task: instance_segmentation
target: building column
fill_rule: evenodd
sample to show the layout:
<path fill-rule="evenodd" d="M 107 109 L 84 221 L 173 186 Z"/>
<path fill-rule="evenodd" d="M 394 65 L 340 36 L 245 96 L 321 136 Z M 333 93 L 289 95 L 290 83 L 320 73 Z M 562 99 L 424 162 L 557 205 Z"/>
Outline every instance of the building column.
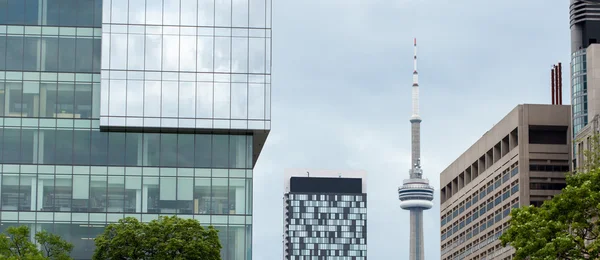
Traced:
<path fill-rule="evenodd" d="M 37 182 L 37 210 L 42 210 L 43 206 L 44 185 L 44 184 L 42 179 L 39 179 Z"/>

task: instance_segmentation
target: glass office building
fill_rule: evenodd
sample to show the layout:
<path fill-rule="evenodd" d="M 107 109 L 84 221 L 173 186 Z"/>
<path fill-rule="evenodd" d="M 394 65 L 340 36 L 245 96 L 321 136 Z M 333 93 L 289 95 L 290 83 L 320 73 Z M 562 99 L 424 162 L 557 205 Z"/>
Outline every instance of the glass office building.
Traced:
<path fill-rule="evenodd" d="M 129 215 L 147 222 L 164 214 L 197 219 L 203 224 L 215 226 L 220 232 L 223 259 L 251 259 L 252 215 L 252 170 L 270 130 L 271 0 L 0 0 L 0 232 L 11 226 L 29 225 L 33 231 L 46 230 L 58 234 L 76 246 L 72 255 L 75 259 L 90 259 L 94 249 L 93 240 L 107 225 Z"/>

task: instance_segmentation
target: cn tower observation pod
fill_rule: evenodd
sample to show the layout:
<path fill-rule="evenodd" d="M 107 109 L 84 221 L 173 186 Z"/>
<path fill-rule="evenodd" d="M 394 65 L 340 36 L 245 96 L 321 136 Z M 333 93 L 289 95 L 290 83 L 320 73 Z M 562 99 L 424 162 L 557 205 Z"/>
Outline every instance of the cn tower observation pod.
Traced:
<path fill-rule="evenodd" d="M 405 179 L 403 185 L 403 186 L 398 189 L 399 198 L 400 202 L 400 207 L 405 210 L 418 209 L 422 209 L 424 210 L 433 208 L 433 201 L 434 189 L 429 185 L 429 181 L 426 179 Z"/>

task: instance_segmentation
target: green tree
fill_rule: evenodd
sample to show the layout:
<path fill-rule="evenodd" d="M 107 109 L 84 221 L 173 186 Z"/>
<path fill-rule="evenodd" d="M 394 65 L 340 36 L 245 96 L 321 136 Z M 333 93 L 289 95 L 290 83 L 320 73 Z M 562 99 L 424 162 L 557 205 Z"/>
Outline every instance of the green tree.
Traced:
<path fill-rule="evenodd" d="M 36 244 L 30 241 L 30 230 L 28 226 L 20 226 L 18 227 L 9 227 L 6 232 L 0 235 L 0 259 L 17 260 L 63 260 L 72 259 L 69 255 L 73 248 L 73 245 L 65 241 L 59 236 L 49 233 L 45 231 L 41 231 L 35 234 L 35 241 L 41 246 L 41 251 L 36 245 Z"/>
<path fill-rule="evenodd" d="M 218 237 L 218 231 L 211 226 L 207 228 L 202 227 L 198 221 L 193 219 L 184 219 L 173 216 L 169 217 L 164 216 L 147 223 L 143 223 L 132 217 L 122 219 L 117 223 L 108 225 L 103 234 L 99 235 L 95 240 L 96 247 L 93 258 L 95 260 L 120 259 L 152 260 L 167 259 L 182 259 L 221 260 L 220 251 L 222 247 Z"/>
<path fill-rule="evenodd" d="M 504 247 L 510 245 L 516 249 L 516 259 L 546 260 L 555 259 L 596 259 L 600 258 L 600 193 L 600 139 L 597 135 L 591 139 L 591 149 L 584 152 L 585 160 L 576 174 L 567 173 L 567 185 L 560 194 L 545 202 L 539 207 L 530 206 L 514 209 L 511 213 L 510 227 L 500 238 Z"/>

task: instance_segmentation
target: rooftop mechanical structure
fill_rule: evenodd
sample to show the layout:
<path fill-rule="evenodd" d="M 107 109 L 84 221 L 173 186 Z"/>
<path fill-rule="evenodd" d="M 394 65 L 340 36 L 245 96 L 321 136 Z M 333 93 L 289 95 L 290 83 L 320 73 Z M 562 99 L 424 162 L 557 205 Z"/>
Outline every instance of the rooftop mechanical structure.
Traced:
<path fill-rule="evenodd" d="M 412 169 L 409 170 L 410 178 L 404 180 L 403 185 L 398 190 L 400 205 L 402 209 L 410 211 L 410 247 L 409 260 L 424 260 L 423 212 L 425 210 L 431 209 L 433 205 L 432 201 L 434 193 L 433 187 L 429 185 L 429 181 L 422 177 L 422 171 L 420 161 L 420 128 L 421 118 L 419 115 L 419 90 L 417 66 L 417 42 L 414 38 L 414 65 L 412 95 L 412 115 L 410 120 L 411 124 L 411 134 L 412 146 L 411 144 Z"/>

